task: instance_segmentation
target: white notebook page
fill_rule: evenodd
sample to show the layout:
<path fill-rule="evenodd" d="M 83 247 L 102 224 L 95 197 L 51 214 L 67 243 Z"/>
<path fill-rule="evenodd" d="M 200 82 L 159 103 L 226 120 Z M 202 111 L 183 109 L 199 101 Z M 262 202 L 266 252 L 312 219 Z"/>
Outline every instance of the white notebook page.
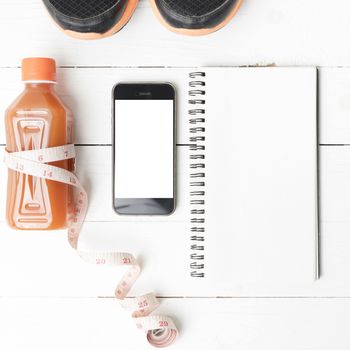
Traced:
<path fill-rule="evenodd" d="M 312 280 L 315 275 L 315 239 L 317 232 L 317 208 L 315 204 L 317 193 L 317 71 L 312 68 L 238 68 L 226 69 L 206 69 L 206 205 L 206 235 L 205 249 L 207 278 L 218 284 L 224 293 L 229 293 L 233 285 L 251 286 L 252 291 L 258 285 L 263 286 Z"/>

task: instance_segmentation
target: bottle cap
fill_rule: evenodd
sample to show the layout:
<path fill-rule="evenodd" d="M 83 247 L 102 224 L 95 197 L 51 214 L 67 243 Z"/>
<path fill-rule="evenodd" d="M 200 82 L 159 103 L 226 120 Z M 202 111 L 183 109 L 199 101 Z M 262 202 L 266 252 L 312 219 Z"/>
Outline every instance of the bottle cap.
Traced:
<path fill-rule="evenodd" d="M 22 61 L 22 81 L 26 82 L 30 81 L 57 82 L 56 73 L 56 64 L 54 59 L 50 58 L 24 58 Z"/>

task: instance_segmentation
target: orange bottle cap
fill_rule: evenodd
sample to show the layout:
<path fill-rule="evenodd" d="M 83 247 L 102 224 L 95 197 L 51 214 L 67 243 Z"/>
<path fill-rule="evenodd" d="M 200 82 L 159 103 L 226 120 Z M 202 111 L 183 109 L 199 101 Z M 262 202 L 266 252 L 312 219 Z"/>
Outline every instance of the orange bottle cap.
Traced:
<path fill-rule="evenodd" d="M 54 59 L 50 58 L 24 58 L 22 61 L 22 81 L 40 81 L 55 82 L 57 81 L 56 74 L 56 64 Z"/>

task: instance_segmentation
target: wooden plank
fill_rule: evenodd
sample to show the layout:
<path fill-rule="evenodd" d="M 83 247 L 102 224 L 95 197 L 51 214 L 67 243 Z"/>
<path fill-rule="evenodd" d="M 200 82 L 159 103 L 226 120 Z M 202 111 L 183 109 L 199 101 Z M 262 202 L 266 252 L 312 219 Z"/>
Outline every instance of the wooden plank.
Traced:
<path fill-rule="evenodd" d="M 111 147 L 89 146 L 77 147 L 77 167 L 78 175 L 82 182 L 88 190 L 90 197 L 90 203 L 87 221 L 133 221 L 137 218 L 122 218 L 114 213 L 112 206 L 112 190 Z M 337 146 L 320 147 L 320 180 L 321 202 L 321 216 L 322 222 L 329 223 L 350 222 L 350 203 L 347 198 L 350 198 L 350 184 L 349 180 L 350 174 L 350 147 Z M 188 149 L 185 147 L 178 147 L 178 197 L 177 210 L 175 214 L 160 221 L 187 221 L 187 215 L 189 211 L 188 205 L 189 201 L 188 190 Z M 0 222 L 5 222 L 6 181 L 0 181 Z M 0 166 L 0 178 L 6 179 L 6 167 L 1 163 Z M 147 218 L 143 218 L 142 221 L 147 221 Z M 0 147 L 1 153 L 4 147 Z"/>
<path fill-rule="evenodd" d="M 111 95 L 113 86 L 118 82 L 133 80 L 138 82 L 139 78 L 136 71 L 131 72 L 119 70 L 118 68 L 63 68 L 58 71 L 59 82 L 57 90 L 59 95 L 69 108 L 73 111 L 75 118 L 75 143 L 80 144 L 112 144 L 112 133 L 111 126 L 112 122 L 111 109 L 112 102 Z M 20 94 L 23 89 L 19 68 L 0 68 L 0 96 L 2 96 L 0 103 L 0 111 L 5 111 L 12 101 Z M 178 108 L 186 114 L 178 114 L 177 142 L 182 143 L 188 143 L 188 124 L 187 103 L 188 99 L 187 80 L 184 80 L 185 89 L 179 87 L 178 92 Z M 149 69 L 149 73 L 147 81 L 164 81 L 164 74 L 161 69 Z M 172 72 L 172 76 L 182 73 L 183 79 L 187 79 L 188 70 L 184 69 L 179 69 Z M 0 128 L 0 143 L 5 144 L 5 132 L 4 128 Z M 171 73 L 168 79 L 171 83 Z"/>
<path fill-rule="evenodd" d="M 168 271 L 182 275 L 188 275 L 189 253 L 189 230 L 187 218 L 187 197 L 179 197 L 179 211 L 174 217 L 155 221 L 145 218 L 131 219 L 119 218 L 113 212 L 110 205 L 110 147 L 87 147 L 79 147 L 78 157 L 80 178 L 87 186 L 90 194 L 91 204 L 87 223 L 84 227 L 84 235 L 81 242 L 83 248 L 96 250 L 113 249 L 130 251 L 140 258 L 144 266 L 144 273 L 133 292 L 138 293 L 147 290 L 156 290 L 160 295 L 173 296 L 186 295 L 217 296 L 221 295 L 242 296 L 350 296 L 350 261 L 348 254 L 350 247 L 350 237 L 348 233 L 350 228 L 348 199 L 350 195 L 350 185 L 348 179 L 350 175 L 350 147 L 321 147 L 321 245 L 322 277 L 320 281 L 300 286 L 293 286 L 276 282 L 273 286 L 255 285 L 236 285 L 232 294 L 225 290 L 216 291 L 215 286 L 210 290 L 202 288 L 200 284 L 194 287 L 190 282 L 185 286 L 176 284 L 176 279 L 168 278 Z M 0 265 L 4 267 L 0 272 L 0 277 L 3 282 L 2 295 L 107 296 L 112 294 L 121 272 L 113 268 L 101 269 L 83 263 L 67 246 L 65 232 L 22 232 L 10 231 L 3 220 L 0 224 Z M 2 220 L 5 210 L 5 181 L 0 182 L 0 191 Z M 180 184 L 179 193 L 186 193 L 186 174 Z M 5 168 L 1 165 L 1 178 L 5 179 Z M 169 260 L 169 256 L 173 256 L 174 260 Z M 16 279 L 12 276 L 16 270 Z M 171 220 L 171 225 L 166 224 Z"/>
<path fill-rule="evenodd" d="M 75 143 L 80 144 L 111 144 L 111 91 L 116 82 L 130 79 L 130 77 L 121 76 L 118 68 L 63 68 L 58 71 L 59 78 L 58 93 L 75 114 Z M 322 68 L 320 72 L 320 144 L 350 144 L 350 118 L 348 118 L 350 94 L 350 69 L 342 68 Z M 23 88 L 20 79 L 20 68 L 0 68 L 0 110 L 2 114 L 13 100 L 19 95 Z M 187 123 L 178 116 L 178 142 L 186 141 L 186 132 Z M 5 143 L 5 129 L 0 127 L 0 145 Z M 150 79 L 157 81 L 157 70 L 150 70 Z M 181 94 L 180 108 L 185 108 L 182 104 L 186 102 L 186 97 Z"/>
<path fill-rule="evenodd" d="M 280 65 L 308 65 L 331 66 L 348 65 L 350 45 L 347 35 L 350 29 L 350 24 L 348 20 L 349 4 L 348 0 L 334 0 L 331 5 L 325 1 L 311 0 L 301 3 L 291 0 L 267 0 L 259 2 L 245 1 L 239 13 L 231 23 L 218 33 L 200 38 L 186 37 L 174 34 L 163 28 L 152 13 L 147 1 L 142 1 L 138 9 L 128 25 L 114 37 L 94 42 L 79 41 L 70 38 L 61 33 L 48 17 L 40 1 L 32 0 L 3 0 L 1 5 L 0 20 L 0 31 L 2 35 L 2 45 L 3 49 L 0 59 L 0 66 L 11 66 L 18 65 L 22 57 L 30 55 L 53 55 L 64 65 L 102 65 L 106 66 L 161 65 L 236 65 L 255 64 L 259 62 L 274 62 Z"/>
<path fill-rule="evenodd" d="M 174 223 L 170 226 L 159 223 L 86 223 L 80 244 L 81 250 L 108 251 L 127 251 L 132 253 L 140 260 L 143 270 L 141 276 L 132 291 L 132 295 L 137 295 L 154 290 L 158 295 L 173 297 L 183 296 L 204 297 L 218 297 L 222 296 L 243 297 L 350 297 L 350 261 L 349 257 L 350 241 L 349 235 L 350 225 L 343 223 L 321 224 L 321 241 L 322 275 L 320 280 L 299 285 L 278 281 L 263 283 L 251 281 L 246 284 L 237 282 L 224 289 L 219 289 L 189 277 L 189 239 L 188 227 L 182 223 Z M 126 270 L 114 267 L 103 267 L 86 264 L 68 245 L 65 232 L 24 232 L 12 231 L 1 223 L 0 245 L 1 287 L 0 296 L 66 296 L 83 297 L 112 296 L 118 281 Z M 178 284 L 179 278 L 186 280 L 185 284 Z"/>
<path fill-rule="evenodd" d="M 349 68 L 321 68 L 320 71 L 319 101 L 320 113 L 320 144 L 350 144 L 350 70 Z"/>
<path fill-rule="evenodd" d="M 159 311 L 174 316 L 180 331 L 180 336 L 172 348 L 184 350 L 197 349 L 284 350 L 307 349 L 330 350 L 328 349 L 348 350 L 350 346 L 348 327 L 350 319 L 350 299 L 194 299 L 163 299 Z M 71 349 L 81 349 L 90 350 L 98 348 L 149 349 L 142 332 L 138 331 L 130 318 L 113 299 L 107 299 L 15 298 L 1 298 L 0 303 L 0 326 L 1 330 L 0 347 L 8 350 L 29 349 L 46 350 L 49 346 L 51 350 Z"/>
<path fill-rule="evenodd" d="M 350 197 L 350 147 L 346 146 L 330 146 L 326 147 L 322 146 L 320 149 L 320 189 L 321 219 L 323 223 L 350 223 L 350 204 L 348 200 Z"/>

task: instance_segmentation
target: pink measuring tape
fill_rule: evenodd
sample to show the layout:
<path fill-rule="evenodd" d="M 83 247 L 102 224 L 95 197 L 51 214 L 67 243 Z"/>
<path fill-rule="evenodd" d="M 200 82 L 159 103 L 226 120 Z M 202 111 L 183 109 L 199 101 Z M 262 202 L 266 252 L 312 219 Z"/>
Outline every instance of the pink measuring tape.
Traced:
<path fill-rule="evenodd" d="M 7 167 L 12 170 L 29 175 L 68 184 L 74 187 L 75 209 L 68 232 L 68 240 L 71 246 L 77 251 L 81 258 L 87 262 L 99 265 L 127 266 L 129 268 L 116 288 L 115 295 L 123 307 L 131 312 L 137 327 L 145 332 L 148 342 L 155 347 L 166 347 L 173 343 L 178 336 L 178 332 L 174 323 L 170 317 L 161 315 L 150 315 L 159 305 L 158 301 L 155 295 L 151 293 L 132 299 L 126 299 L 128 293 L 137 279 L 141 271 L 136 259 L 130 253 L 108 252 L 93 252 L 79 251 L 78 246 L 78 242 L 82 226 L 87 213 L 88 201 L 88 196 L 75 174 L 67 170 L 47 164 L 53 162 L 75 158 L 75 149 L 73 144 L 63 146 L 34 150 L 10 153 L 6 151 L 4 161 Z"/>

